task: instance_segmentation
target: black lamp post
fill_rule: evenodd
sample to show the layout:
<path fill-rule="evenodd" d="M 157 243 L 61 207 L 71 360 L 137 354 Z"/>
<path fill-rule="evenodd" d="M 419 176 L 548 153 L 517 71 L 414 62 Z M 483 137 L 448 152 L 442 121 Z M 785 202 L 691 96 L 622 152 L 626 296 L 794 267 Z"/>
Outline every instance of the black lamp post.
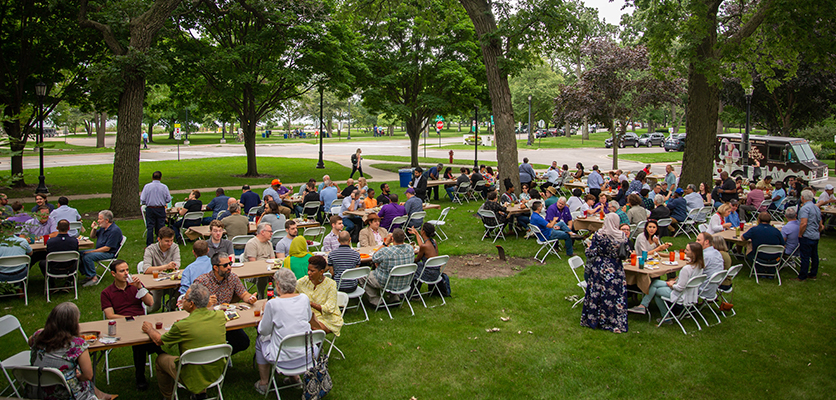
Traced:
<path fill-rule="evenodd" d="M 39 179 L 39 183 L 36 192 L 45 194 L 49 192 L 45 184 L 44 168 L 43 147 L 44 138 L 43 135 L 43 101 L 47 91 L 47 85 L 42 81 L 35 84 L 36 93 L 39 104 L 39 135 L 36 143 L 40 144 L 39 151 L 40 170 Z"/>
<path fill-rule="evenodd" d="M 749 176 L 748 171 L 749 146 L 750 124 L 750 104 L 754 88 L 750 85 L 744 89 L 747 107 L 746 112 L 746 125 L 744 134 L 742 135 L 741 146 L 741 161 L 744 175 L 748 181 Z"/>
<path fill-rule="evenodd" d="M 348 106 L 348 127 L 347 140 L 350 140 L 351 138 L 351 112 L 350 107 L 351 103 L 351 99 L 350 96 L 347 102 Z"/>
<path fill-rule="evenodd" d="M 478 165 L 478 147 L 479 143 L 478 130 L 478 112 L 479 108 L 477 104 L 475 107 L 474 122 L 474 161 L 474 172 L 479 170 Z"/>
<path fill-rule="evenodd" d="M 319 169 L 324 169 L 323 150 L 323 131 L 324 127 L 323 120 L 324 95 L 324 87 L 320 86 L 320 118 L 319 141 L 319 159 L 316 168 Z"/>
<path fill-rule="evenodd" d="M 533 141 L 532 137 L 531 126 L 531 109 L 532 95 L 528 95 L 528 130 L 528 141 L 526 145 L 531 146 Z"/>

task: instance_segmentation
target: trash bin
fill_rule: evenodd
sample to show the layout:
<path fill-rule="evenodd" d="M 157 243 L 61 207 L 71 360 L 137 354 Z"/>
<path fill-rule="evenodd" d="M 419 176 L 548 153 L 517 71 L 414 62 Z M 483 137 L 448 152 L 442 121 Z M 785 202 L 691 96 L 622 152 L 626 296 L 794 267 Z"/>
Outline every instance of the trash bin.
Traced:
<path fill-rule="evenodd" d="M 412 169 L 399 169 L 399 173 L 400 187 L 404 188 L 408 187 L 413 175 Z"/>
<path fill-rule="evenodd" d="M 263 132 L 262 135 L 263 138 L 266 138 L 266 132 Z"/>
<path fill-rule="evenodd" d="M 284 139 L 288 139 L 288 134 L 286 133 L 283 134 L 284 138 Z"/>

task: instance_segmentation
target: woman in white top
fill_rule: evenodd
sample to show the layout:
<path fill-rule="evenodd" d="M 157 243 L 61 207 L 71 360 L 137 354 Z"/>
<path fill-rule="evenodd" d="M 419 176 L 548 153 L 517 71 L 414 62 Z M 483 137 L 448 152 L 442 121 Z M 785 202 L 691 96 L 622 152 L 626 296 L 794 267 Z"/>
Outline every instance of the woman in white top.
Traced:
<path fill-rule="evenodd" d="M 584 203 L 584 201 L 580 198 L 583 194 L 583 190 L 579 189 L 574 189 L 570 198 L 566 201 L 566 205 L 569 209 L 570 212 L 582 211 L 581 209 Z"/>
<path fill-rule="evenodd" d="M 260 380 L 255 383 L 256 390 L 261 394 L 265 394 L 267 390 L 273 362 L 285 368 L 298 368 L 313 359 L 317 355 L 309 353 L 306 361 L 304 349 L 292 351 L 282 350 L 281 354 L 277 354 L 281 341 L 287 336 L 319 329 L 319 323 L 313 315 L 309 298 L 305 295 L 296 293 L 297 281 L 295 275 L 290 269 L 281 268 L 274 275 L 275 287 L 279 295 L 265 303 L 262 319 L 258 326 L 258 336 L 255 349 L 256 361 L 258 365 Z M 290 380 L 298 381 L 299 377 L 289 377 Z M 319 349 L 314 349 L 314 354 Z"/>
<path fill-rule="evenodd" d="M 672 279 L 667 281 L 659 280 L 654 280 L 651 284 L 648 293 L 643 298 L 641 304 L 627 310 L 634 313 L 645 314 L 648 310 L 647 308 L 654 299 L 663 317 L 667 313 L 668 309 L 661 297 L 669 297 L 672 301 L 676 301 L 681 295 L 690 279 L 703 273 L 704 265 L 702 246 L 695 242 L 691 242 L 686 247 L 686 255 L 691 262 L 684 267 L 679 273 L 677 279 Z M 697 291 L 693 291 L 694 299 L 685 299 L 688 301 L 696 301 Z M 664 322 L 669 323 L 670 319 Z"/>
<path fill-rule="evenodd" d="M 710 218 L 706 232 L 712 235 L 723 231 L 730 228 L 732 224 L 729 222 L 725 222 L 725 218 L 729 216 L 731 207 L 727 202 L 719 207 L 716 213 Z"/>
<path fill-rule="evenodd" d="M 637 236 L 635 246 L 636 255 L 641 255 L 643 251 L 647 252 L 648 256 L 667 256 L 667 253 L 658 254 L 658 252 L 666 250 L 671 246 L 671 243 L 661 243 L 657 235 L 658 227 L 657 221 L 653 220 L 647 220 L 643 232 Z"/>

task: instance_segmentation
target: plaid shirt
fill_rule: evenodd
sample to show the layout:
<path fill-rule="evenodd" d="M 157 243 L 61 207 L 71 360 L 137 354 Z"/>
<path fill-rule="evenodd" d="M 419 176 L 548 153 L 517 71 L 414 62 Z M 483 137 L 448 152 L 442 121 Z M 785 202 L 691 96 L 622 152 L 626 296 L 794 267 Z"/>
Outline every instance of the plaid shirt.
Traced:
<path fill-rule="evenodd" d="M 383 248 L 375 253 L 372 258 L 372 261 L 377 264 L 377 268 L 371 272 L 380 284 L 385 285 L 391 271 L 394 267 L 407 264 L 413 263 L 414 257 L 414 252 L 411 245 L 407 244 L 402 244 L 398 245 L 393 245 Z M 412 276 L 393 279 L 389 289 L 398 290 L 404 288 L 412 282 Z"/>
<path fill-rule="evenodd" d="M 210 272 L 199 276 L 193 281 L 192 285 L 199 283 L 205 286 L 208 290 L 210 294 L 216 295 L 218 304 L 227 303 L 232 303 L 233 297 L 237 296 L 239 299 L 243 299 L 243 294 L 247 292 L 239 277 L 235 273 L 231 273 L 227 278 L 222 281 L 218 281 L 215 277 L 214 272 Z"/>

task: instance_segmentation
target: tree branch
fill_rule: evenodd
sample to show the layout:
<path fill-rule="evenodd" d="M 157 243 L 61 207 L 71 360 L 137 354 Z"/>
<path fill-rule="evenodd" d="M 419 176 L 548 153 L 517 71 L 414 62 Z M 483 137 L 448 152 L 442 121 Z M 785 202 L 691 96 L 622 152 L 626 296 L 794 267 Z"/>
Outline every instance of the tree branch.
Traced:
<path fill-rule="evenodd" d="M 739 30 L 728 38 L 726 42 L 726 48 L 735 46 L 753 34 L 766 18 L 767 14 L 771 11 L 774 6 L 775 2 L 774 0 L 763 0 L 758 9 L 748 21 L 741 26 Z"/>
<path fill-rule="evenodd" d="M 108 25 L 104 24 L 88 19 L 87 16 L 88 0 L 82 0 L 79 8 L 78 21 L 81 26 L 95 29 L 101 32 L 108 47 L 117 55 L 123 55 L 127 53 L 127 50 L 121 45 Z"/>

